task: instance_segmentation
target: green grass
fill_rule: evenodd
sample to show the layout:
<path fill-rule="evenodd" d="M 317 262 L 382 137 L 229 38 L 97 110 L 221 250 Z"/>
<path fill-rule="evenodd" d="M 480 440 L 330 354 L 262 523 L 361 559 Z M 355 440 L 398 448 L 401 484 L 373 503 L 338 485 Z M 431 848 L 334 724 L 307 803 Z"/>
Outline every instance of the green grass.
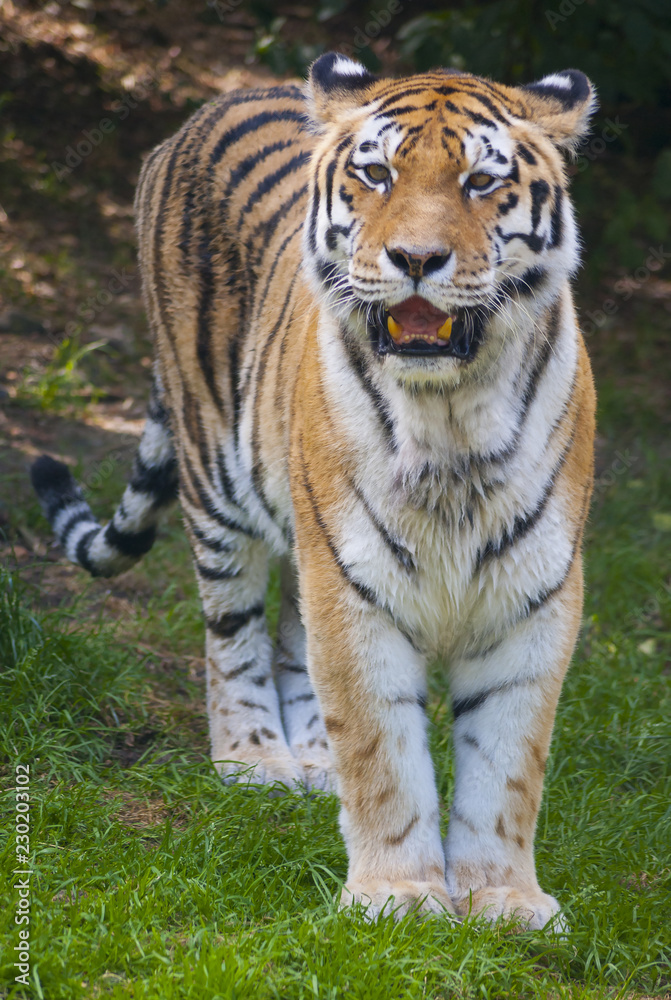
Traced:
<path fill-rule="evenodd" d="M 32 588 L 5 573 L 0 590 L 0 749 L 3 772 L 0 911 L 0 995 L 59 998 L 255 998 L 339 998 L 567 997 L 576 998 L 660 996 L 671 991 L 671 685 L 668 571 L 670 484 L 662 450 L 630 424 L 626 440 L 614 419 L 618 389 L 608 383 L 603 392 L 602 430 L 608 449 L 629 447 L 633 464 L 599 483 L 588 537 L 586 626 L 562 696 L 538 828 L 537 857 L 541 885 L 560 899 L 572 927 L 566 940 L 468 921 L 457 926 L 435 919 L 367 924 L 359 913 L 338 914 L 333 902 L 347 871 L 334 797 L 269 796 L 265 790 L 222 785 L 208 761 L 201 683 L 185 667 L 169 674 L 161 666 L 161 649 L 179 659 L 202 656 L 200 615 L 183 536 L 175 519 L 135 577 L 143 597 L 117 625 L 101 610 L 87 617 L 88 584 L 79 600 L 37 615 Z M 32 981 L 28 990 L 14 983 L 15 910 L 14 777 L 17 764 L 30 764 L 32 879 L 31 920 Z M 441 794 L 447 798 L 451 787 L 450 720 L 444 693 L 436 688 L 430 704 L 432 743 Z M 114 476 L 103 483 L 100 494 L 110 499 L 119 492 Z"/>

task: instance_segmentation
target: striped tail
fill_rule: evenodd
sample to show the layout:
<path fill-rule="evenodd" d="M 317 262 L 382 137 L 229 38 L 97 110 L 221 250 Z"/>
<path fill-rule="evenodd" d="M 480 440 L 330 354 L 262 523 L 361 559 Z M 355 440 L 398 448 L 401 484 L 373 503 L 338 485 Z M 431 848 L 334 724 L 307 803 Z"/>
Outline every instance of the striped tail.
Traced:
<path fill-rule="evenodd" d="M 37 459 L 31 467 L 31 480 L 44 512 L 69 559 L 79 564 L 94 576 L 114 576 L 130 568 L 151 548 L 155 539 L 157 526 L 166 508 L 177 498 L 178 484 L 177 464 L 169 424 L 168 414 L 163 405 L 155 381 L 149 406 L 145 427 L 135 458 L 132 476 L 111 521 L 102 527 L 92 512 L 81 489 L 65 464 L 45 455 Z"/>

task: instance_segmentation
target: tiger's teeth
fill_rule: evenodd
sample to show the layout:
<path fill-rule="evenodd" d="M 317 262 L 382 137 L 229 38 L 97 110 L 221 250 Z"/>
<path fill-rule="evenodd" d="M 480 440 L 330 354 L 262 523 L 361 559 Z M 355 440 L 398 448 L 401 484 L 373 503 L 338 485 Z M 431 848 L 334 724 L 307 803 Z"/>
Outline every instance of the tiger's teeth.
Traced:
<path fill-rule="evenodd" d="M 396 322 L 394 318 L 390 315 L 388 315 L 387 322 L 387 327 L 390 334 L 394 339 L 400 339 L 403 329 L 402 325 Z M 406 336 L 405 338 L 406 341 L 410 339 Z"/>
<path fill-rule="evenodd" d="M 440 327 L 437 332 L 438 338 L 445 340 L 449 340 L 451 335 L 452 325 L 452 317 L 448 317 L 444 323 Z"/>

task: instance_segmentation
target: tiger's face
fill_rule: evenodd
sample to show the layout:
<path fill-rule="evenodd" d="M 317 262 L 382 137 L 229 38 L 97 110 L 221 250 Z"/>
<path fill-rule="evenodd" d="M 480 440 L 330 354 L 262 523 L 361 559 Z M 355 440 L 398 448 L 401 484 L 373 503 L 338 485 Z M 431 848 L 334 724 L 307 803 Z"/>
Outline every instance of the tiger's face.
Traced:
<path fill-rule="evenodd" d="M 366 341 L 375 358 L 401 381 L 450 379 L 484 356 L 495 357 L 504 339 L 548 305 L 578 265 L 577 237 L 560 149 L 573 147 L 584 131 L 594 98 L 591 86 L 582 73 L 570 70 L 523 88 L 507 88 L 467 74 L 435 72 L 396 81 L 377 81 L 359 64 L 331 54 L 314 63 L 311 78 L 313 112 L 325 137 L 314 155 L 312 197 L 306 236 L 306 257 L 328 306 L 350 332 Z"/>

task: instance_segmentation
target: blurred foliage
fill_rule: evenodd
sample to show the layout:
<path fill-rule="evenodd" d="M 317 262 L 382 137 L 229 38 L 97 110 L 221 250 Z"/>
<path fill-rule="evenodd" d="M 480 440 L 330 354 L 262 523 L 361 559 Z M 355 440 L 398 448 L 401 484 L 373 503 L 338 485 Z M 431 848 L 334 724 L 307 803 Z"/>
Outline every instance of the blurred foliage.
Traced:
<path fill-rule="evenodd" d="M 26 368 L 17 391 L 17 401 L 25 405 L 36 406 L 43 410 L 55 411 L 72 408 L 81 409 L 91 402 L 96 402 L 101 394 L 90 382 L 81 365 L 82 360 L 88 355 L 104 346 L 106 341 L 97 341 L 81 345 L 78 334 L 71 337 L 64 337 L 54 348 L 52 359 L 42 371 L 36 373 L 32 368 Z"/>
<path fill-rule="evenodd" d="M 425 12 L 406 22 L 395 34 L 401 54 L 413 62 L 419 71 L 437 65 L 452 66 L 511 83 L 528 81 L 558 69 L 578 66 L 594 80 L 604 104 L 620 104 L 626 102 L 653 103 L 665 97 L 668 102 L 671 79 L 671 6 L 667 0 L 638 0 L 636 5 L 624 0 L 611 0 L 607 3 L 581 0 L 549 0 L 547 7 L 528 0 L 499 0 L 484 4 L 451 4 L 450 9 Z"/>

